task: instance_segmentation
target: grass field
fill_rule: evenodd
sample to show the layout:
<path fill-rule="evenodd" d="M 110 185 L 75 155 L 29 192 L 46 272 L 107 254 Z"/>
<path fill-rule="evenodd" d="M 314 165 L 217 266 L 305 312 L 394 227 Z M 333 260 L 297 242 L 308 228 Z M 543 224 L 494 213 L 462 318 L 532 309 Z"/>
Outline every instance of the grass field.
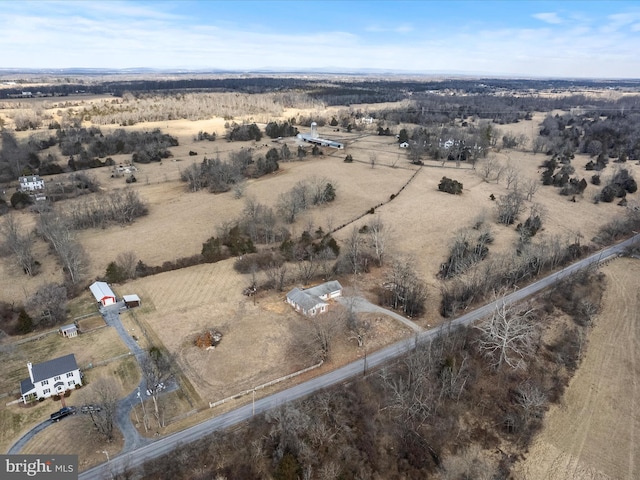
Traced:
<path fill-rule="evenodd" d="M 640 477 L 640 445 L 638 438 L 640 427 L 640 388 L 638 381 L 640 358 L 638 351 L 640 344 L 640 291 L 637 286 L 640 275 L 640 259 L 618 259 L 602 268 L 608 282 L 602 310 L 589 337 L 586 355 L 564 394 L 561 404 L 552 406 L 546 416 L 544 429 L 534 440 L 524 461 L 520 462 L 514 471 L 514 478 L 531 480 L 636 479 Z"/>
<path fill-rule="evenodd" d="M 345 142 L 345 151 L 327 149 L 323 156 L 309 156 L 302 162 L 281 163 L 279 172 L 248 182 L 244 195 L 274 207 L 280 194 L 302 180 L 314 176 L 327 178 L 336 188 L 337 199 L 330 204 L 304 212 L 290 228 L 293 237 L 310 228 L 329 231 L 353 220 L 381 203 L 375 211 L 390 232 L 389 256 L 411 256 L 418 273 L 428 284 L 427 314 L 415 321 L 424 326 L 441 323 L 439 311 L 440 280 L 436 278 L 439 266 L 446 259 L 449 243 L 457 230 L 472 225 L 480 217 L 485 217 L 495 236 L 489 255 L 512 251 L 517 235 L 515 228 L 495 224 L 495 203 L 488 198 L 508 193 L 504 181 L 487 183 L 467 164 L 460 168 L 427 160 L 422 168 L 411 165 L 393 137 L 377 136 L 373 125 L 369 132 L 334 132 L 331 127 L 321 128 L 319 135 Z M 170 398 L 168 414 L 177 418 L 192 409 L 309 365 L 287 355 L 293 327 L 305 320 L 285 306 L 283 293 L 260 293 L 255 304 L 240 292 L 251 282 L 248 276 L 234 272 L 233 259 L 138 279 L 113 288 L 118 295 L 136 293 L 144 304 L 132 314 L 123 315 L 123 323 L 144 349 L 155 343 L 176 355 L 189 401 Z M 204 156 L 225 158 L 229 152 L 250 147 L 262 155 L 273 145 L 268 138 L 260 142 L 192 142 L 197 131 L 225 133 L 222 118 L 196 122 L 182 120 L 136 125 L 127 129 L 142 130 L 157 128 L 179 137 L 180 146 L 172 149 L 174 156 L 160 163 L 138 165 L 137 183 L 131 185 L 149 206 L 149 214 L 131 224 L 78 232 L 77 237 L 89 256 L 86 284 L 105 273 L 106 267 L 119 253 L 132 252 L 149 266 L 200 253 L 203 242 L 217 234 L 219 228 L 240 215 L 245 203 L 230 192 L 216 195 L 205 192 L 188 193 L 179 173 L 193 162 L 201 162 Z M 99 328 L 70 341 L 54 335 L 18 346 L 4 345 L 0 356 L 3 366 L 0 377 L 0 391 L 15 391 L 21 378 L 26 377 L 26 361 L 36 362 L 73 352 L 83 367 L 127 352 L 111 328 Z M 527 208 L 536 203 L 544 207 L 543 227 L 536 238 L 552 236 L 589 243 L 600 227 L 624 211 L 614 203 L 594 205 L 590 198 L 601 188 L 589 185 L 585 194 L 574 203 L 559 195 L 555 187 L 541 187 Z M 23 302 L 42 284 L 62 281 L 62 272 L 45 243 L 38 239 L 34 251 L 43 271 L 32 279 L 19 272 L 4 259 L 0 259 L 0 300 Z M 491 156 L 518 169 L 522 179 L 540 179 L 539 165 L 547 156 L 512 150 L 490 152 Z M 387 318 L 376 318 L 369 347 L 377 348 L 410 333 Z M 192 345 L 193 336 L 212 327 L 224 333 L 221 345 L 213 351 L 203 351 Z M 326 370 L 363 354 L 344 338 L 335 345 L 332 361 L 322 368 Z M 8 412 L 1 413 L 16 427 L 4 434 L 7 442 L 40 414 Z M 535 114 L 533 120 L 499 127 L 501 131 L 533 136 L 545 114 Z M 70 302 L 70 319 L 95 311 L 95 304 L 86 289 L 82 297 Z M 125 187 L 124 178 L 111 178 L 110 168 L 91 169 L 104 191 Z M 437 185 L 444 175 L 464 183 L 463 195 L 453 196 L 438 191 Z M 382 283 L 385 272 L 377 269 L 373 275 L 356 280 L 362 294 Z M 367 215 L 333 235 L 340 241 L 374 217 Z M 579 156 L 573 161 L 578 177 L 591 178 L 584 166 L 589 158 Z M 36 214 L 24 211 L 18 213 L 19 221 L 26 226 L 34 226 Z M 100 326 L 100 317 L 89 317 L 81 323 L 87 330 Z M 624 166 L 640 177 L 640 166 L 628 162 Z M 128 161 L 130 156 L 113 156 L 117 163 Z M 292 151 L 297 149 L 294 139 L 286 139 Z M 344 163 L 345 155 L 352 154 L 354 163 Z M 390 200 L 417 173 L 400 195 Z M 46 407 L 37 406 L 28 412 L 38 412 Z M 347 287 L 353 279 L 341 279 Z"/>

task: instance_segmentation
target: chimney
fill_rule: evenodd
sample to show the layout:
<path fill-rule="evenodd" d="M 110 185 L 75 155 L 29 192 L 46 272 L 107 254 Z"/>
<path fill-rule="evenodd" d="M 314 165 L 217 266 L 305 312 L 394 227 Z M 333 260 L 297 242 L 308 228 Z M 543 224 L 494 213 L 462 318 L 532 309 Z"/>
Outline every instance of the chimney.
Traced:
<path fill-rule="evenodd" d="M 27 366 L 29 373 L 30 378 L 32 383 L 33 383 L 34 379 L 33 378 L 32 367 L 32 363 L 28 361 Z"/>

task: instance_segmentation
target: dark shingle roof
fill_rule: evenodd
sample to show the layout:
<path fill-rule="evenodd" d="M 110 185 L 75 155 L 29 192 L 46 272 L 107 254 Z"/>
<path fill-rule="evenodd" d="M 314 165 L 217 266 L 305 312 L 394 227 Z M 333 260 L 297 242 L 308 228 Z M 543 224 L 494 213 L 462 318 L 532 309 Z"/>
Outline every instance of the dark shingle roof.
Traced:
<path fill-rule="evenodd" d="M 33 381 L 37 382 L 48 379 L 55 376 L 64 374 L 78 369 L 74 354 L 70 354 L 65 356 L 54 359 L 38 364 L 32 365 L 32 371 Z"/>
<path fill-rule="evenodd" d="M 21 395 L 24 395 L 35 389 L 35 388 L 30 378 L 25 378 L 27 379 L 22 380 L 20 384 L 21 391 Z"/>

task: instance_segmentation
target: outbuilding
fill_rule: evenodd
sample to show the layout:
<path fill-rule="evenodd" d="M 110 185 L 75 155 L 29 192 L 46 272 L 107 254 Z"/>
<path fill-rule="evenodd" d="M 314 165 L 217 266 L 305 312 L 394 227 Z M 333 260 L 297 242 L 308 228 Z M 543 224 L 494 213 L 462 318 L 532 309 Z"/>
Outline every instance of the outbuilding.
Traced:
<path fill-rule="evenodd" d="M 132 294 L 130 295 L 123 295 L 123 300 L 127 308 L 139 307 L 141 305 L 141 301 L 137 294 Z"/>
<path fill-rule="evenodd" d="M 111 305 L 116 303 L 116 297 L 109 285 L 105 282 L 95 282 L 90 286 L 90 290 L 97 302 L 99 302 L 102 306 L 106 306 Z"/>
<path fill-rule="evenodd" d="M 78 329 L 77 325 L 73 324 L 68 324 L 70 325 L 66 325 L 59 328 L 59 332 L 63 337 L 72 338 L 77 336 L 78 334 Z"/>

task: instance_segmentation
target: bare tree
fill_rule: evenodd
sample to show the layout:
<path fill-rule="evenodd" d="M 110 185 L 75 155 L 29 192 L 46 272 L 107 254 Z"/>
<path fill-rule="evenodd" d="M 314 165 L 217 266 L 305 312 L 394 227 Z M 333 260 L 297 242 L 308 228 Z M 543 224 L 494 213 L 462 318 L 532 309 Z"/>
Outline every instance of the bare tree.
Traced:
<path fill-rule="evenodd" d="M 29 276 L 32 276 L 38 273 L 39 265 L 33 255 L 33 244 L 34 240 L 32 232 L 28 232 L 24 234 L 20 231 L 20 227 L 14 215 L 8 215 L 1 230 L 0 230 L 4 237 L 4 248 L 11 254 L 16 266 Z"/>
<path fill-rule="evenodd" d="M 153 401 L 154 407 L 154 415 L 159 428 L 164 427 L 164 419 L 158 403 L 158 398 L 159 394 L 163 389 L 163 384 L 171 379 L 173 375 L 173 366 L 174 362 L 172 356 L 167 352 L 161 352 L 157 347 L 153 347 L 149 350 L 148 355 L 141 357 L 139 361 L 144 379 L 147 387 L 147 391 L 150 395 Z"/>
<path fill-rule="evenodd" d="M 539 183 L 537 180 L 533 179 L 528 179 L 524 184 L 524 190 L 526 195 L 526 199 L 527 201 L 531 201 L 538 190 L 539 188 Z"/>
<path fill-rule="evenodd" d="M 278 291 L 282 291 L 284 287 L 288 280 L 287 273 L 288 268 L 286 262 L 278 262 L 272 261 L 264 270 L 267 280 L 267 286 L 275 289 Z"/>
<path fill-rule="evenodd" d="M 389 235 L 389 230 L 382 221 L 378 214 L 373 222 L 369 225 L 368 232 L 375 259 L 380 268 L 384 265 L 385 256 Z"/>
<path fill-rule="evenodd" d="M 425 284 L 417 275 L 414 268 L 415 262 L 410 258 L 394 260 L 391 271 L 387 279 L 387 284 L 390 290 L 388 298 L 385 299 L 387 304 L 393 308 L 400 310 L 407 315 L 412 316 L 417 316 L 423 313 L 425 308 L 427 294 Z"/>
<path fill-rule="evenodd" d="M 357 227 L 354 225 L 347 241 L 345 256 L 349 266 L 353 274 L 356 275 L 364 269 L 365 271 L 367 267 L 362 265 L 363 259 L 363 239 Z"/>
<path fill-rule="evenodd" d="M 359 317 L 358 313 L 356 312 L 354 304 L 356 300 L 355 297 L 347 297 L 346 322 L 349 340 L 355 340 L 359 347 L 363 347 L 367 336 L 371 328 L 371 324 L 367 321 Z"/>
<path fill-rule="evenodd" d="M 476 169 L 481 178 L 487 183 L 497 178 L 498 177 L 498 173 L 502 168 L 500 162 L 494 157 L 490 157 L 480 163 L 480 164 Z"/>
<path fill-rule="evenodd" d="M 89 410 L 89 417 L 97 432 L 105 437 L 109 442 L 113 439 L 114 433 L 114 426 L 116 410 L 121 393 L 121 389 L 113 378 L 107 378 L 103 377 L 98 379 L 90 385 L 91 389 L 91 393 L 85 401 L 91 404 L 95 407 Z"/>
<path fill-rule="evenodd" d="M 500 196 L 496 203 L 497 211 L 497 218 L 498 222 L 507 225 L 513 224 L 523 209 L 524 198 L 520 192 L 516 190 L 512 190 L 509 194 Z"/>
<path fill-rule="evenodd" d="M 491 362 L 492 366 L 499 370 L 505 364 L 512 368 L 524 368 L 526 359 L 532 352 L 536 329 L 532 319 L 535 310 L 527 305 L 519 305 L 509 304 L 502 298 L 496 305 L 494 313 L 491 318 L 476 326 L 481 333 L 478 343 L 480 349 Z"/>
<path fill-rule="evenodd" d="M 518 188 L 520 173 L 517 168 L 516 168 L 509 162 L 505 168 L 505 179 L 507 191 L 513 186 L 516 191 Z"/>
<path fill-rule="evenodd" d="M 138 261 L 137 257 L 134 252 L 130 251 L 126 251 L 128 252 L 123 252 L 117 255 L 116 260 L 116 265 L 120 268 L 122 272 L 128 279 L 135 278 L 136 274 L 136 268 Z"/>
<path fill-rule="evenodd" d="M 532 418 L 537 418 L 541 417 L 548 402 L 548 399 L 546 395 L 539 386 L 529 381 L 527 381 L 520 385 L 517 390 L 517 403 L 524 412 L 525 421 L 528 421 Z"/>
<path fill-rule="evenodd" d="M 295 329 L 291 346 L 294 355 L 303 360 L 307 359 L 311 359 L 314 363 L 326 360 L 330 356 L 332 345 L 336 337 L 344 330 L 345 324 L 344 312 L 338 309 L 334 309 L 326 313 L 307 318 Z"/>
<path fill-rule="evenodd" d="M 67 290 L 64 286 L 53 283 L 49 283 L 40 287 L 27 301 L 27 308 L 31 313 L 36 324 L 53 325 L 66 321 Z"/>

